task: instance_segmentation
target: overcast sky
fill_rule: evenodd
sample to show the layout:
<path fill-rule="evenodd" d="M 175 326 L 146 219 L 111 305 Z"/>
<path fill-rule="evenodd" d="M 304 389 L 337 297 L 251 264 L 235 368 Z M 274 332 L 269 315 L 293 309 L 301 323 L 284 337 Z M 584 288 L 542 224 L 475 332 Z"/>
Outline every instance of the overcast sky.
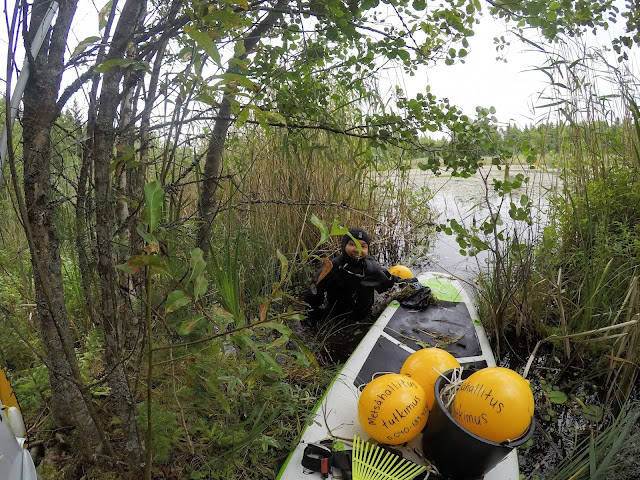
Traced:
<path fill-rule="evenodd" d="M 476 106 L 495 107 L 497 120 L 505 124 L 510 123 L 522 126 L 528 125 L 547 117 L 549 109 L 540 107 L 550 102 L 544 98 L 549 92 L 548 77 L 535 68 L 544 65 L 546 56 L 520 41 L 516 36 L 508 34 L 505 24 L 501 20 L 490 18 L 486 12 L 475 30 L 476 34 L 469 38 L 470 51 L 464 63 L 458 61 L 455 65 L 447 66 L 442 62 L 433 68 L 425 69 L 414 77 L 409 77 L 396 72 L 388 72 L 388 84 L 400 84 L 410 96 L 424 91 L 427 84 L 431 86 L 431 92 L 441 98 L 449 98 L 451 104 L 459 106 L 469 115 L 474 115 Z M 589 33 L 585 37 L 588 46 L 610 47 L 613 37 L 623 31 L 623 25 L 619 24 L 612 27 L 610 31 L 601 31 L 597 37 Z M 507 61 L 495 59 L 498 55 L 493 39 L 504 34 L 510 41 L 511 45 L 500 53 Z M 635 52 L 629 63 L 630 68 L 640 76 Z M 530 39 L 542 44 L 542 39 L 531 29 L 528 33 Z M 600 85 L 601 92 L 607 87 Z M 611 57 L 610 62 L 616 63 Z"/>

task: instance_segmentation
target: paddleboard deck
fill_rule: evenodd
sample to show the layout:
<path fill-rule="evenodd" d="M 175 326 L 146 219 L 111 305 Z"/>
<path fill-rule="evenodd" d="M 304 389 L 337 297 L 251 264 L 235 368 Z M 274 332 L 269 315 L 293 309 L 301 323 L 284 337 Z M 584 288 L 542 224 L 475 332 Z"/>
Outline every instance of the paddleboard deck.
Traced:
<path fill-rule="evenodd" d="M 26 437 L 15 437 L 16 427 L 25 428 L 19 410 L 18 400 L 4 371 L 0 366 L 0 479 L 23 480 L 39 480 L 33 461 L 29 452 L 25 447 Z M 14 418 L 17 414 L 19 421 Z"/>
<path fill-rule="evenodd" d="M 298 444 L 282 466 L 277 480 L 322 479 L 321 473 L 311 473 L 302 466 L 303 451 L 308 444 L 331 438 L 342 440 L 352 440 L 355 434 L 366 440 L 370 438 L 359 425 L 357 405 L 360 389 L 377 375 L 385 373 L 397 373 L 408 356 L 420 348 L 437 347 L 449 351 L 464 368 L 482 368 L 496 364 L 485 330 L 479 320 L 473 300 L 458 281 L 447 275 L 439 273 L 424 273 L 417 278 L 424 285 L 430 287 L 438 302 L 421 311 L 411 311 L 400 306 L 398 302 L 392 302 L 383 312 L 354 351 L 317 405 L 312 418 L 305 429 Z M 484 480 L 519 480 L 519 469 L 515 450 L 484 476 Z M 421 433 L 405 445 L 392 447 L 401 451 L 404 457 L 419 464 L 425 464 L 422 455 L 421 438 Z M 334 469 L 327 478 L 342 478 L 340 470 Z"/>

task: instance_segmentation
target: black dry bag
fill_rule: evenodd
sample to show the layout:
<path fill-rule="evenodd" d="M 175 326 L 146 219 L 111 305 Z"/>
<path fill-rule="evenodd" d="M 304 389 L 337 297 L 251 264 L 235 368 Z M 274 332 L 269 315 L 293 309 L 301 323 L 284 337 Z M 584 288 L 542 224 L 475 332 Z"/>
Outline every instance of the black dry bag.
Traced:
<path fill-rule="evenodd" d="M 408 309 L 418 310 L 422 310 L 428 307 L 431 301 L 431 288 L 423 286 L 415 292 L 408 296 L 400 300 L 401 306 Z"/>

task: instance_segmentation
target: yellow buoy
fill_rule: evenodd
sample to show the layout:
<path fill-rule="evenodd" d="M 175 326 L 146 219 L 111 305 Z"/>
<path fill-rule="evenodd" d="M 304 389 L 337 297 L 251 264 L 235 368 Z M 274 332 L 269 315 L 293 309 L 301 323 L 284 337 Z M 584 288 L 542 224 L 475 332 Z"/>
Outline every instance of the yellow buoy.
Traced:
<path fill-rule="evenodd" d="M 0 367 L 0 400 L 2 404 L 6 407 L 15 407 L 19 409 L 19 407 L 17 399 L 9 381 L 3 369 Z"/>
<path fill-rule="evenodd" d="M 367 434 L 379 442 L 392 445 L 397 445 L 409 441 L 419 434 L 425 426 L 428 415 L 425 392 L 417 382 L 407 376 L 398 374 L 387 374 L 374 379 L 363 389 L 358 402 L 358 415 L 360 424 Z"/>
<path fill-rule="evenodd" d="M 419 350 L 410 355 L 405 361 L 400 371 L 401 374 L 409 376 L 421 385 L 425 391 L 428 407 L 431 411 L 435 397 L 434 390 L 435 383 L 438 378 L 439 374 L 451 369 L 460 367 L 459 362 L 450 353 L 438 348 L 433 347 Z"/>
<path fill-rule="evenodd" d="M 471 432 L 485 439 L 499 443 L 508 440 L 513 440 L 525 433 L 531 422 L 534 412 L 534 399 L 528 381 L 514 371 L 503 367 L 489 367 L 474 373 L 465 380 L 461 385 L 455 396 L 453 404 L 453 415 L 457 422 Z"/>
<path fill-rule="evenodd" d="M 414 277 L 413 273 L 412 272 L 408 267 L 401 265 L 394 265 L 389 269 L 389 273 L 400 278 L 405 279 Z"/>

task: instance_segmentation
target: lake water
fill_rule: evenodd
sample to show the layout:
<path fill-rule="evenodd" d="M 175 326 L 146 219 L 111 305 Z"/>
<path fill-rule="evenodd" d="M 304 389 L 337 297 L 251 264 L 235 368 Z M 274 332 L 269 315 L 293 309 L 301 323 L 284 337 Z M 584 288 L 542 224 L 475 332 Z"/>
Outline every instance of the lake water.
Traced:
<path fill-rule="evenodd" d="M 558 186 L 558 177 L 556 171 L 546 171 L 539 168 L 531 169 L 520 167 L 509 167 L 508 178 L 513 179 L 519 173 L 529 177 L 530 181 L 511 193 L 511 198 L 502 199 L 493 188 L 493 179 L 505 180 L 505 170 L 492 167 L 482 169 L 473 176 L 468 178 L 445 176 L 437 176 L 430 172 L 425 172 L 418 169 L 412 170 L 410 178 L 413 188 L 427 187 L 432 195 L 430 206 L 438 216 L 435 223 L 446 223 L 446 219 L 455 219 L 466 227 L 475 224 L 479 226 L 489 214 L 489 203 L 494 212 L 498 210 L 504 222 L 503 228 L 514 230 L 519 229 L 518 233 L 531 241 L 540 234 L 548 222 L 549 192 L 555 192 Z M 407 262 L 413 262 L 414 275 L 424 271 L 440 271 L 449 273 L 467 282 L 473 283 L 480 268 L 486 263 L 487 256 L 486 252 L 474 257 L 462 255 L 454 234 L 450 236 L 443 233 L 437 233 L 433 242 L 426 250 L 418 251 Z M 532 215 L 533 223 L 531 227 L 523 228 L 523 222 L 514 222 L 508 215 L 510 200 L 518 205 L 523 194 L 528 196 L 533 204 Z"/>

